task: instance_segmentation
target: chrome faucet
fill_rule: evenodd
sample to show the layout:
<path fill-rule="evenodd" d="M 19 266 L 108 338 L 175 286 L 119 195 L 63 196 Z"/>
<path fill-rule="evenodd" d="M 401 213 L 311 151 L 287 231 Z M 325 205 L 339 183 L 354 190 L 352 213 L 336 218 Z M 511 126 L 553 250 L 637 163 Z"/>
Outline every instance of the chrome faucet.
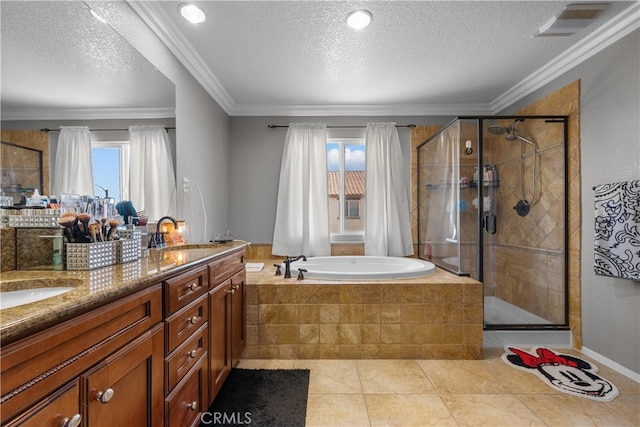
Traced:
<path fill-rule="evenodd" d="M 177 230 L 178 226 L 177 221 L 173 218 L 169 216 L 164 216 L 158 220 L 156 227 L 156 231 L 153 238 L 150 239 L 149 246 L 151 248 L 161 248 L 166 246 L 166 241 L 163 234 L 160 230 L 161 230 L 161 223 L 166 220 L 170 220 L 174 225 L 174 229 Z"/>
<path fill-rule="evenodd" d="M 307 257 L 303 255 L 299 255 L 299 256 L 295 258 L 291 258 L 287 256 L 286 257 L 284 261 L 285 265 L 285 271 L 284 278 L 291 278 L 290 263 L 302 259 L 303 261 L 307 261 Z"/>

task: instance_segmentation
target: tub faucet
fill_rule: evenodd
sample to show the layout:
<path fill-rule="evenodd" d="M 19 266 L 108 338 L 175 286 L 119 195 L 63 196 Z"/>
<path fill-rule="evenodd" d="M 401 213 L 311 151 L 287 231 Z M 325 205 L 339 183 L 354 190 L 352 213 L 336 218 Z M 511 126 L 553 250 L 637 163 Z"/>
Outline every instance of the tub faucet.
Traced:
<path fill-rule="evenodd" d="M 291 258 L 287 256 L 286 257 L 284 261 L 285 265 L 285 271 L 284 278 L 291 278 L 290 263 L 301 259 L 304 261 L 308 261 L 307 260 L 306 256 L 302 255 L 299 255 L 299 256 L 295 258 Z"/>
<path fill-rule="evenodd" d="M 154 247 L 159 248 L 166 246 L 166 241 L 163 234 L 160 230 L 161 230 L 161 223 L 166 220 L 170 220 L 174 225 L 174 229 L 177 230 L 178 228 L 177 221 L 173 218 L 169 216 L 164 216 L 158 220 L 156 227 L 156 231 L 154 236 L 149 243 L 150 247 Z"/>

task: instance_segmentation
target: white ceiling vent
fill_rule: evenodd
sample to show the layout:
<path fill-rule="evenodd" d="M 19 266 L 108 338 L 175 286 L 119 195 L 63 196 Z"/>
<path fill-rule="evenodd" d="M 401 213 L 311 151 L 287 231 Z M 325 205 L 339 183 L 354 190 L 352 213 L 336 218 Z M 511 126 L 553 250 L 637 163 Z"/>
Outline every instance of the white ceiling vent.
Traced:
<path fill-rule="evenodd" d="M 560 14 L 557 15 L 541 27 L 538 30 L 534 35 L 536 37 L 566 36 L 574 34 L 585 28 L 607 8 L 608 3 L 578 3 L 567 5 Z"/>

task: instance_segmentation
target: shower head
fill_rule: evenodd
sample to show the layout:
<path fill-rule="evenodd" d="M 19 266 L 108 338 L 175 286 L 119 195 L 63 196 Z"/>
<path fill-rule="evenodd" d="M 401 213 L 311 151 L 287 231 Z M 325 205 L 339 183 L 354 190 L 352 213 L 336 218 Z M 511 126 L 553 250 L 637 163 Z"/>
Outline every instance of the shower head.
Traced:
<path fill-rule="evenodd" d="M 491 133 L 495 135 L 501 135 L 508 131 L 507 130 L 505 127 L 504 127 L 496 125 L 492 125 L 488 126 L 488 128 L 489 133 Z"/>

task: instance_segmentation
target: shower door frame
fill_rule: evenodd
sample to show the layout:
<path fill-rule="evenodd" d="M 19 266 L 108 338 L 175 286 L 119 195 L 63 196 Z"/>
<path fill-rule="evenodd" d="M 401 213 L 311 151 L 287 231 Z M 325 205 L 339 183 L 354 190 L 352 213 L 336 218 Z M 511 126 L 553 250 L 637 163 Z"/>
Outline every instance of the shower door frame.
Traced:
<path fill-rule="evenodd" d="M 484 177 L 482 172 L 484 163 L 484 121 L 513 120 L 520 119 L 525 120 L 543 120 L 554 123 L 563 123 L 563 157 L 562 162 L 563 184 L 563 258 L 564 318 L 564 323 L 536 324 L 494 324 L 488 325 L 484 323 L 484 330 L 569 330 L 569 267 L 568 198 L 569 181 L 567 176 L 568 168 L 568 150 L 569 116 L 557 115 L 507 115 L 503 116 L 459 116 L 449 122 L 438 131 L 416 147 L 417 159 L 417 202 L 418 206 L 417 223 L 418 237 L 417 248 L 424 244 L 420 226 L 420 211 L 422 204 L 419 188 L 421 184 L 419 149 L 431 141 L 444 130 L 458 121 L 467 120 L 475 120 L 477 124 L 477 147 L 478 151 L 476 166 L 478 170 L 477 196 L 478 200 L 477 229 L 478 236 L 477 241 L 477 260 L 476 260 L 478 276 L 477 280 L 483 283 L 484 289 L 484 246 L 485 240 L 483 223 L 484 219 L 483 215 L 484 211 L 483 200 Z M 470 273 L 456 272 L 439 263 L 435 263 L 438 267 L 461 276 L 470 276 Z M 418 258 L 422 257 L 419 250 Z"/>

